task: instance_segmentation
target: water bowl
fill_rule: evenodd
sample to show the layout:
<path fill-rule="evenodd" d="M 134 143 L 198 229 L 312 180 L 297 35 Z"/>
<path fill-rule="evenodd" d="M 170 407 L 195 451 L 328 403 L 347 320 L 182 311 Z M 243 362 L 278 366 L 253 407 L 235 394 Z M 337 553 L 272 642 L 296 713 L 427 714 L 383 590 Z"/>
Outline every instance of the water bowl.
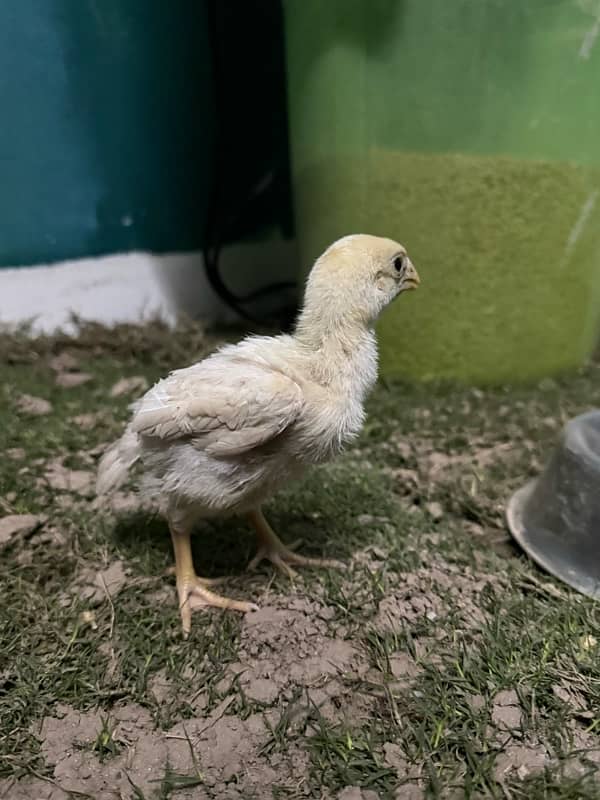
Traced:
<path fill-rule="evenodd" d="M 592 411 L 574 418 L 565 426 L 559 443 L 542 474 L 514 493 L 509 502 L 506 513 L 508 525 L 513 536 L 527 554 L 545 570 L 580 592 L 594 598 L 600 598 L 600 411 Z"/>

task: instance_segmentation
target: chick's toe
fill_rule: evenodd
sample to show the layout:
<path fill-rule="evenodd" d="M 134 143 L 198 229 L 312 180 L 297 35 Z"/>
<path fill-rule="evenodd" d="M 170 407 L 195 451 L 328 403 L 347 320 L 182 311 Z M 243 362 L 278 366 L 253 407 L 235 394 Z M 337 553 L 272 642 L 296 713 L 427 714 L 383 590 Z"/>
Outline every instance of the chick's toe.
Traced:
<path fill-rule="evenodd" d="M 192 611 L 201 608 L 213 607 L 239 611 L 244 613 L 258 610 L 258 606 L 254 603 L 246 601 L 238 600 L 217 594 L 208 589 L 203 579 L 192 575 L 178 577 L 177 584 L 177 591 L 184 635 L 187 637 L 191 629 L 191 617 Z"/>
<path fill-rule="evenodd" d="M 345 569 L 346 565 L 338 560 L 302 556 L 294 551 L 301 541 L 296 542 L 289 547 L 284 544 L 273 530 L 260 510 L 251 512 L 248 516 L 249 520 L 255 529 L 259 546 L 256 554 L 249 564 L 247 569 L 254 570 L 264 560 L 268 560 L 279 570 L 292 579 L 295 575 L 294 566 L 300 567 L 302 566 L 341 569 Z"/>

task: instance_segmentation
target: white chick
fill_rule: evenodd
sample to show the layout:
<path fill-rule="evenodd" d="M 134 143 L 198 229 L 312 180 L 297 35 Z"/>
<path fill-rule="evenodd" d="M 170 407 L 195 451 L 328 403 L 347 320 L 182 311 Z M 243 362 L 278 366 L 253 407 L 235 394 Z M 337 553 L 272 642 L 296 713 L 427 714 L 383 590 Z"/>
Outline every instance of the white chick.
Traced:
<path fill-rule="evenodd" d="M 199 518 L 244 514 L 258 534 L 258 552 L 250 564 L 251 569 L 265 558 L 290 575 L 293 566 L 338 566 L 337 562 L 304 557 L 286 547 L 271 528 L 260 507 L 284 483 L 300 475 L 305 468 L 331 459 L 360 432 L 365 416 L 363 404 L 377 377 L 377 350 L 373 324 L 382 309 L 404 290 L 416 288 L 420 280 L 403 246 L 391 240 L 367 235 L 351 235 L 337 241 L 315 262 L 307 281 L 303 306 L 293 335 L 251 336 L 234 345 L 228 345 L 191 367 L 174 371 L 132 405 L 133 415 L 121 439 L 108 449 L 99 466 L 97 490 L 101 495 L 122 485 L 130 468 L 139 460 L 142 466 L 141 494 L 157 503 L 169 524 L 174 549 L 176 582 L 184 634 L 190 631 L 192 609 L 209 606 L 247 611 L 257 608 L 254 604 L 217 595 L 208 587 L 214 582 L 196 575 L 192 559 L 190 535 Z"/>

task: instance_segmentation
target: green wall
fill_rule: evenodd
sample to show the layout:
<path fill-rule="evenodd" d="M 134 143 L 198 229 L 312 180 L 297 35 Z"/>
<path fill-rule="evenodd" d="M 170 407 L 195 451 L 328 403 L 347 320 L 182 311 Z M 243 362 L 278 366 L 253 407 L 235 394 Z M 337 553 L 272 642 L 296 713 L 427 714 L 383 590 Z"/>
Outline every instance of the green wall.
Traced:
<path fill-rule="evenodd" d="M 332 0 L 285 0 L 290 106 L 292 162 L 297 229 L 302 259 L 306 267 L 335 238 L 356 231 L 389 236 L 405 243 L 423 281 L 420 290 L 392 305 L 379 324 L 382 373 L 420 379 L 447 378 L 483 383 L 537 378 L 581 365 L 597 343 L 600 309 L 600 44 L 598 32 L 600 5 L 594 0 Z"/>

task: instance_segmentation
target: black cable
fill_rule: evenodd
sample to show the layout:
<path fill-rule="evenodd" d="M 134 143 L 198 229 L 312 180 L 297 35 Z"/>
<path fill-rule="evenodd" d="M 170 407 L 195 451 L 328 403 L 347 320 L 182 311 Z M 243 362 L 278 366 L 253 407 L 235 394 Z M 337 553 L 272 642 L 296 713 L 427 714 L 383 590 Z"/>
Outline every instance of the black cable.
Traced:
<path fill-rule="evenodd" d="M 243 296 L 236 295 L 226 286 L 219 269 L 219 260 L 222 247 L 222 230 L 225 234 L 236 222 L 236 216 L 231 216 L 221 227 L 213 221 L 208 239 L 213 238 L 212 243 L 204 248 L 204 256 L 206 273 L 212 288 L 221 300 L 243 317 L 253 322 L 260 324 L 260 320 L 243 308 L 244 304 L 256 301 L 274 293 L 297 288 L 297 283 L 292 281 L 275 282 L 255 290 Z M 272 173 L 260 179 L 257 186 L 252 188 L 247 199 L 241 207 L 239 214 L 243 215 L 244 209 L 264 191 L 268 188 L 272 181 Z M 215 189 L 218 193 L 218 180 Z M 209 218 L 213 215 L 209 211 Z"/>
<path fill-rule="evenodd" d="M 206 275 L 211 286 L 220 299 L 242 317 L 257 324 L 264 322 L 246 309 L 245 305 L 281 291 L 297 288 L 297 283 L 289 281 L 272 283 L 242 296 L 235 295 L 224 282 L 220 269 L 220 254 L 225 241 L 233 240 L 246 219 L 272 197 L 279 214 L 278 190 L 288 202 L 291 195 L 289 167 L 285 86 L 285 58 L 283 48 L 283 12 L 281 0 L 264 1 L 258 5 L 248 6 L 244 0 L 208 0 L 216 112 L 216 152 L 214 177 L 205 233 L 204 255 Z M 240 107 L 247 126 L 241 135 L 248 132 L 248 123 L 254 124 L 255 142 L 264 140 L 269 148 L 263 155 L 268 164 L 248 160 L 243 152 L 237 162 L 232 155 L 242 151 L 239 128 L 233 124 L 238 118 Z M 271 96 L 267 92 L 262 109 L 258 100 L 264 95 L 266 78 L 270 81 Z M 245 102 L 247 111 L 256 110 L 255 115 L 243 114 Z M 257 36 L 264 36 L 264 42 L 256 41 Z M 273 58 L 277 59 L 276 70 L 273 64 Z"/>

